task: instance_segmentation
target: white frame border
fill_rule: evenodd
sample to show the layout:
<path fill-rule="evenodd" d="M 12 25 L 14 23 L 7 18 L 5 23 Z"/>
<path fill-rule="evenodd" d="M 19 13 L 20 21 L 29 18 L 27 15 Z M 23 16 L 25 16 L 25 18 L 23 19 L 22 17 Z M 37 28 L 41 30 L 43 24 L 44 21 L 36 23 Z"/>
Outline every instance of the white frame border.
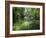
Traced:
<path fill-rule="evenodd" d="M 28 33 L 37 33 L 42 32 L 42 21 L 43 23 L 42 18 L 43 18 L 42 15 L 43 15 L 42 10 L 43 9 L 42 6 L 37 6 L 39 5 L 35 6 L 37 5 L 22 5 L 14 4 L 10 4 L 10 34 L 17 34 Z M 13 19 L 12 14 L 12 7 L 26 7 L 31 8 L 29 7 L 34 8 L 40 8 L 40 30 L 28 30 L 24 31 L 26 30 L 22 31 L 12 31 L 12 17 Z"/>

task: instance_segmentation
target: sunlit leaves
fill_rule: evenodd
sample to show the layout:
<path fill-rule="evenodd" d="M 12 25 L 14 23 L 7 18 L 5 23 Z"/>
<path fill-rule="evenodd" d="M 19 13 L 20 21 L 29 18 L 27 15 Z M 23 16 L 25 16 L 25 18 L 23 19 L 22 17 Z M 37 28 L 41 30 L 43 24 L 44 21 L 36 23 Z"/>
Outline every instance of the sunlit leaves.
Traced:
<path fill-rule="evenodd" d="M 17 7 L 13 7 L 13 30 L 17 30 L 15 31 L 20 30 L 29 30 L 40 29 L 40 9 L 38 8 L 27 8 Z"/>

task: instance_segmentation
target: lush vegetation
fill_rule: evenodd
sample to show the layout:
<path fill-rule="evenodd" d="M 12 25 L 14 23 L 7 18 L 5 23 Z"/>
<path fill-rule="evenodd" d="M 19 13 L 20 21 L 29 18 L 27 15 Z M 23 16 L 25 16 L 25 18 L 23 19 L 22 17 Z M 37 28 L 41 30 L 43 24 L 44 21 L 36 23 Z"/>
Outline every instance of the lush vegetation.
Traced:
<path fill-rule="evenodd" d="M 38 8 L 26 8 L 22 7 L 24 8 L 20 7 L 13 7 L 13 29 L 14 31 L 21 30 L 33 30 L 40 29 L 40 9 Z"/>

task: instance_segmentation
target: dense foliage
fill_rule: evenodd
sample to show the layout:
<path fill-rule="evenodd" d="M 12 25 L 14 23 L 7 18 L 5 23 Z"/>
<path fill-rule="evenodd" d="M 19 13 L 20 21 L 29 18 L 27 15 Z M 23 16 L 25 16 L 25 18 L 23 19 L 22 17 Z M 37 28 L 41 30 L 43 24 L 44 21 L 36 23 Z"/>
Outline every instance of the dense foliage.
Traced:
<path fill-rule="evenodd" d="M 22 7 L 24 8 L 20 7 L 13 7 L 13 30 L 17 31 L 18 30 L 35 30 L 33 29 L 37 30 L 35 29 L 40 29 L 40 9 L 38 8 L 26 8 Z"/>

